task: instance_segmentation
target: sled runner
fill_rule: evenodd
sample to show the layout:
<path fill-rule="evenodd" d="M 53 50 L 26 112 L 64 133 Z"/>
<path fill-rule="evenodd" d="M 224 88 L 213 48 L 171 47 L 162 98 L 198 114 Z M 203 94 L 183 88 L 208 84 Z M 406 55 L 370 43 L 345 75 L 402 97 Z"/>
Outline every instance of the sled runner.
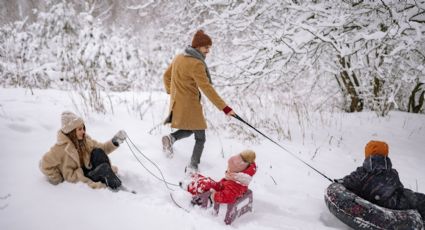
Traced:
<path fill-rule="evenodd" d="M 224 221 L 227 225 L 229 225 L 237 218 L 248 212 L 252 212 L 253 194 L 252 192 L 249 188 L 246 193 L 241 197 L 237 199 L 234 203 L 228 204 L 227 205 L 227 209 Z M 206 192 L 204 193 L 193 197 L 192 202 L 192 204 L 196 205 L 200 205 L 203 208 L 207 208 L 211 193 L 212 192 Z M 215 203 L 214 206 L 214 211 L 216 215 L 219 213 L 220 205 L 220 203 Z"/>
<path fill-rule="evenodd" d="M 414 229 L 423 230 L 424 228 L 420 214 L 415 210 L 394 210 L 381 207 L 363 199 L 347 189 L 341 184 L 337 183 L 333 183 L 326 189 L 325 198 L 325 202 L 331 213 L 343 222 L 354 229 Z"/>

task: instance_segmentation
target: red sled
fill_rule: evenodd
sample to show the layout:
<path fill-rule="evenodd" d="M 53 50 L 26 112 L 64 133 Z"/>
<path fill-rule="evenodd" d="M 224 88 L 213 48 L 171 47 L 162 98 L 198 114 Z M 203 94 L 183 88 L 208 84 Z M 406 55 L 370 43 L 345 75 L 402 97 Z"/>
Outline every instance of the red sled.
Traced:
<path fill-rule="evenodd" d="M 249 189 L 245 192 L 243 196 L 239 198 L 233 203 L 227 204 L 227 209 L 224 221 L 227 225 L 229 225 L 237 218 L 243 215 L 248 212 L 252 212 L 253 196 L 253 192 Z M 200 205 L 203 208 L 207 208 L 211 193 L 212 192 L 206 192 L 195 196 L 194 196 L 192 200 L 192 204 Z M 215 203 L 214 206 L 214 211 L 216 215 L 219 213 L 220 205 L 220 203 Z"/>

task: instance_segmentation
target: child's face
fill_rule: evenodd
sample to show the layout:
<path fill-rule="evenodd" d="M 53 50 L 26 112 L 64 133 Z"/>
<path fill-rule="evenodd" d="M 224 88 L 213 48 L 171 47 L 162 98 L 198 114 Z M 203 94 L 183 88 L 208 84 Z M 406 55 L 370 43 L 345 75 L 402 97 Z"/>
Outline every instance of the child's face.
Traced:
<path fill-rule="evenodd" d="M 236 172 L 231 170 L 229 166 L 228 166 L 226 170 L 226 173 L 236 173 Z"/>

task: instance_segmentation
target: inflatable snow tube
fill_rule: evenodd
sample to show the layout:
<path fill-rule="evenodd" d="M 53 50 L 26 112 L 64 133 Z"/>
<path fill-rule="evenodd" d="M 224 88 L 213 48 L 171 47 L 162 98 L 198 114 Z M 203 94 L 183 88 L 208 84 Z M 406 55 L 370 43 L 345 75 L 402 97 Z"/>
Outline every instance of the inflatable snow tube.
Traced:
<path fill-rule="evenodd" d="M 374 204 L 358 196 L 344 187 L 342 184 L 337 183 L 333 183 L 326 189 L 325 198 L 325 202 L 331 213 L 343 222 L 354 229 L 413 229 L 424 230 L 424 225 L 421 216 L 416 210 L 394 210 L 381 207 Z"/>

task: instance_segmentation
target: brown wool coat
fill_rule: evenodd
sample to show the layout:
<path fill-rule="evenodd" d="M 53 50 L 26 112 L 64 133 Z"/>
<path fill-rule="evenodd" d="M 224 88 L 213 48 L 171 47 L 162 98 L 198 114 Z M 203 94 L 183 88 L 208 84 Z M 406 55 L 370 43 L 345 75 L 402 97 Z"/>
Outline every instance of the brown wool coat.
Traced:
<path fill-rule="evenodd" d="M 64 134 L 60 131 L 58 131 L 57 138 L 57 143 L 53 146 L 50 149 L 42 158 L 40 162 L 40 168 L 43 174 L 45 174 L 52 184 L 59 184 L 64 180 L 73 183 L 82 182 L 86 183 L 93 188 L 105 188 L 104 184 L 100 182 L 94 182 L 85 176 L 81 167 L 77 150 L 71 140 Z M 100 148 L 108 154 L 115 150 L 117 147 L 110 141 L 104 143 L 100 143 L 92 139 L 86 134 L 86 141 L 89 152 L 90 152 L 95 148 Z M 85 159 L 84 165 L 85 164 L 87 168 L 89 164 L 89 159 Z"/>
<path fill-rule="evenodd" d="M 166 71 L 163 76 L 163 80 L 166 91 L 170 96 L 170 100 L 169 115 L 164 123 L 169 123 L 171 114 L 172 112 L 171 127 L 174 128 L 188 130 L 205 130 L 207 126 L 203 113 L 202 106 L 200 102 L 200 89 L 203 93 L 219 110 L 223 110 L 226 106 L 226 104 L 217 93 L 210 83 L 206 73 L 204 64 L 198 59 L 181 54 L 176 56 Z"/>

